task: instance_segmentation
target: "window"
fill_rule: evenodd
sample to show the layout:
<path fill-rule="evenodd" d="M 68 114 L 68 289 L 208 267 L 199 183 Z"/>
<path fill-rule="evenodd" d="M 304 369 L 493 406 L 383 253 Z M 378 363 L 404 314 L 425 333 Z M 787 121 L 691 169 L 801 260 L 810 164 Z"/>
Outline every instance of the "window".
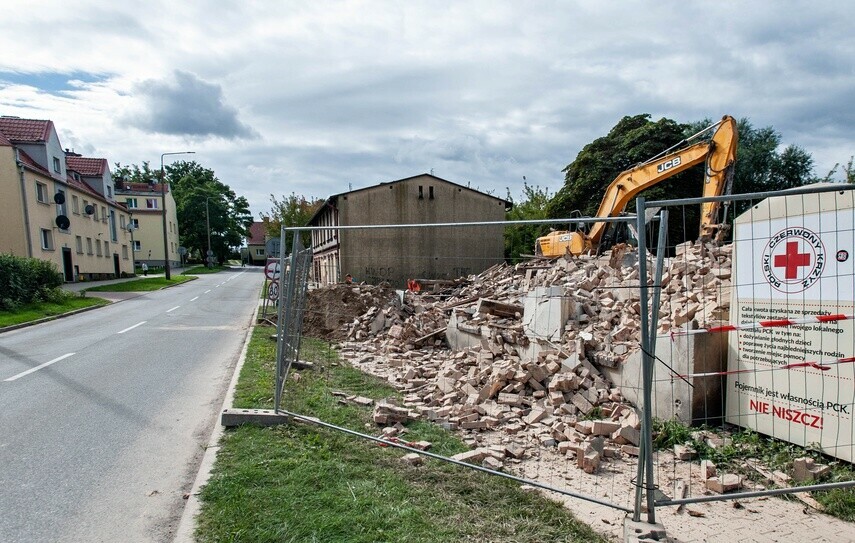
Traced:
<path fill-rule="evenodd" d="M 89 205 L 88 201 L 85 199 L 83 199 L 83 209 L 84 213 L 86 213 L 86 209 Z M 87 215 L 87 218 L 91 218 L 91 217 Z"/>
<path fill-rule="evenodd" d="M 36 184 L 37 194 L 37 200 L 42 203 L 48 203 L 48 198 L 47 187 L 45 184 L 37 182 Z"/>
<path fill-rule="evenodd" d="M 107 188 L 107 196 L 110 198 L 112 198 L 113 194 L 112 193 L 112 187 L 108 185 Z"/>
<path fill-rule="evenodd" d="M 93 249 L 92 238 L 87 238 L 87 252 L 88 256 L 93 254 Z"/>
<path fill-rule="evenodd" d="M 139 220 L 137 219 L 131 219 L 131 221 L 130 221 L 136 231 L 137 230 L 139 229 Z"/>
<path fill-rule="evenodd" d="M 146 208 L 149 209 L 158 209 L 158 200 L 155 198 L 149 198 L 147 199 L 146 200 Z"/>
<path fill-rule="evenodd" d="M 126 217 L 124 215 L 120 215 L 120 227 L 122 230 L 126 230 L 126 225 L 127 225 L 126 221 Z"/>
<path fill-rule="evenodd" d="M 57 157 L 53 157 L 53 167 L 55 172 L 57 173 L 61 173 L 61 163 L 59 158 Z"/>
<path fill-rule="evenodd" d="M 129 254 L 127 245 L 122 245 L 121 248 L 122 253 L 122 257 L 125 261 L 126 260 L 130 257 L 128 257 Z"/>
<path fill-rule="evenodd" d="M 264 256 L 265 254 L 265 249 L 263 248 L 256 248 L 256 256 Z"/>
<path fill-rule="evenodd" d="M 102 248 L 100 240 L 96 239 L 95 242 L 96 252 L 96 256 L 102 256 Z"/>
<path fill-rule="evenodd" d="M 108 214 L 105 206 L 101 206 L 101 218 L 102 222 L 107 222 Z"/>
<path fill-rule="evenodd" d="M 418 199 L 422 199 L 424 198 L 423 193 L 423 186 L 419 185 L 418 188 Z"/>
<path fill-rule="evenodd" d="M 126 204 L 129 209 L 135 209 L 138 207 L 137 204 L 137 199 L 135 198 L 127 198 L 126 200 Z"/>
<path fill-rule="evenodd" d="M 141 251 L 141 242 L 138 240 L 134 240 L 133 245 L 133 250 L 134 252 L 138 252 Z"/>
<path fill-rule="evenodd" d="M 110 255 L 110 250 L 109 243 L 106 241 L 104 241 L 104 257 L 109 257 Z"/>
<path fill-rule="evenodd" d="M 53 250 L 54 248 L 53 244 L 52 231 L 48 229 L 41 229 L 41 245 L 42 249 L 47 250 Z"/>
<path fill-rule="evenodd" d="M 75 239 L 76 243 L 76 250 L 77 254 L 83 254 L 83 248 L 82 237 L 77 235 Z"/>
<path fill-rule="evenodd" d="M 80 211 L 79 206 L 79 201 L 78 196 L 74 195 L 72 195 L 72 212 L 79 215 Z"/>
<path fill-rule="evenodd" d="M 433 186 L 429 186 L 429 199 L 434 199 L 434 188 Z"/>

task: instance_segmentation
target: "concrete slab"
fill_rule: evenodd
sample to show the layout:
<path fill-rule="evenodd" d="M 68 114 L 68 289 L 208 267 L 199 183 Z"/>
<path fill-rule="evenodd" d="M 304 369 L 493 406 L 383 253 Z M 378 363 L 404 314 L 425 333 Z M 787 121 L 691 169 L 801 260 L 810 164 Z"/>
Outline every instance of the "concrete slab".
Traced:
<path fill-rule="evenodd" d="M 225 427 L 235 427 L 246 424 L 254 424 L 264 426 L 273 426 L 290 423 L 290 417 L 286 415 L 273 410 L 261 409 L 244 409 L 228 408 L 223 410 L 221 417 L 221 424 Z"/>
<path fill-rule="evenodd" d="M 634 522 L 631 517 L 627 516 L 624 523 L 624 543 L 635 543 L 655 541 L 667 542 L 672 541 L 667 535 L 664 526 L 660 524 L 651 524 L 644 522 Z"/>

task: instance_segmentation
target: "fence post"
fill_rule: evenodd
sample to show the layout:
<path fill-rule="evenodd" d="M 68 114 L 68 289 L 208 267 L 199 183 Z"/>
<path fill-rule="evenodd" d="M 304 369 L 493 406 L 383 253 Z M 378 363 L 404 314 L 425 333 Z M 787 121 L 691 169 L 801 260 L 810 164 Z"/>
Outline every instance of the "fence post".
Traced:
<path fill-rule="evenodd" d="M 649 306 L 648 291 L 646 238 L 645 223 L 645 199 L 641 197 L 636 200 L 640 291 L 640 299 L 641 311 L 640 320 L 642 360 L 642 376 L 643 398 L 641 428 L 639 461 L 637 473 L 635 504 L 633 521 L 640 521 L 642 505 L 642 489 L 646 490 L 647 506 L 647 522 L 655 525 L 655 502 L 652 484 L 653 474 L 652 433 L 652 390 L 653 360 L 650 354 L 650 340 L 648 318 Z"/>

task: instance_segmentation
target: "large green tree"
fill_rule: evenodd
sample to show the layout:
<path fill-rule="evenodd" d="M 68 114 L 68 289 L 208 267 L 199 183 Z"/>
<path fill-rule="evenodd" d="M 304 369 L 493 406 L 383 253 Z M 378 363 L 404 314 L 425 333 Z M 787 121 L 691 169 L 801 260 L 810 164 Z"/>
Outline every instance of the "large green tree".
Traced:
<path fill-rule="evenodd" d="M 621 172 L 662 152 L 712 124 L 710 120 L 684 124 L 665 118 L 653 122 L 647 114 L 623 117 L 607 134 L 586 145 L 565 169 L 565 183 L 546 207 L 549 218 L 571 217 L 576 210 L 584 216 L 592 216 L 596 213 L 607 186 Z M 780 190 L 802 185 L 813 181 L 812 172 L 813 161 L 810 155 L 801 148 L 791 145 L 781 149 L 782 139 L 780 134 L 771 127 L 755 129 L 748 119 L 738 120 L 738 148 L 732 192 L 739 193 Z M 639 194 L 650 200 L 698 197 L 702 194 L 703 165 L 697 165 Z M 696 237 L 699 220 L 699 206 L 679 208 L 679 216 L 671 216 L 669 232 L 671 244 Z M 634 203 L 630 203 L 628 211 L 634 210 Z"/>
<path fill-rule="evenodd" d="M 306 226 L 313 215 L 325 201 L 321 199 L 299 195 L 292 193 L 279 199 L 271 193 L 270 198 L 272 206 L 269 213 L 261 212 L 260 216 L 265 223 L 268 235 L 275 237 L 280 236 L 282 226 L 293 227 Z M 293 237 L 287 234 L 281 246 L 286 253 L 291 251 Z M 309 232 L 304 232 L 302 239 L 303 245 L 308 246 L 311 241 Z"/>
<path fill-rule="evenodd" d="M 605 136 L 598 138 L 584 147 L 573 161 L 564 168 L 565 183 L 546 207 L 549 218 L 568 218 L 577 211 L 584 216 L 593 216 L 597 211 L 606 188 L 619 173 L 640 163 L 683 140 L 688 130 L 687 126 L 665 118 L 652 122 L 649 114 L 623 117 Z M 685 172 L 676 176 L 645 193 L 649 197 L 656 194 L 666 195 L 687 194 L 686 179 L 690 174 Z M 700 193 L 700 180 L 696 184 Z"/>
<path fill-rule="evenodd" d="M 179 161 L 165 167 L 166 177 L 170 184 L 176 204 L 181 244 L 188 249 L 188 254 L 201 256 L 205 254 L 208 248 L 208 238 L 210 234 L 210 245 L 216 259 L 221 262 L 228 258 L 241 246 L 250 226 L 253 221 L 246 198 L 238 195 L 226 184 L 222 183 L 211 169 L 205 168 L 193 161 Z"/>

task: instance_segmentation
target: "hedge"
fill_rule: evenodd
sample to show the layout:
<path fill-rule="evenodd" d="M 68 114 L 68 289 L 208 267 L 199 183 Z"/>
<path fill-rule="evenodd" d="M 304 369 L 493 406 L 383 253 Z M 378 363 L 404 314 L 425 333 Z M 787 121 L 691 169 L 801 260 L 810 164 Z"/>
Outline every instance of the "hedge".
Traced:
<path fill-rule="evenodd" d="M 63 284 L 63 277 L 54 263 L 37 259 L 19 257 L 7 254 L 0 254 L 0 310 L 10 310 L 27 303 L 49 300 L 55 293 L 57 288 Z"/>

